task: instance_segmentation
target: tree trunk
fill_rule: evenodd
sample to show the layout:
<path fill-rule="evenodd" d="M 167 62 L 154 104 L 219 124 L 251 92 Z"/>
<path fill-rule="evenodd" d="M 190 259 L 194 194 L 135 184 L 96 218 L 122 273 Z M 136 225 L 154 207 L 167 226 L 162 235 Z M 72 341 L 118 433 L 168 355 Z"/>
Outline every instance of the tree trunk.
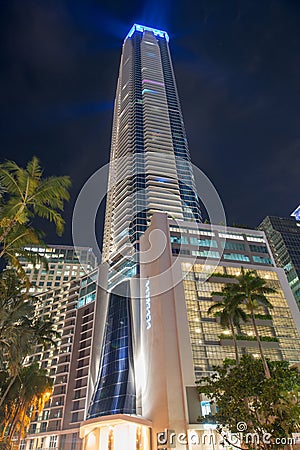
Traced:
<path fill-rule="evenodd" d="M 267 362 L 264 355 L 258 331 L 255 320 L 255 316 L 252 307 L 251 310 L 251 317 L 258 345 L 262 361 L 265 374 L 266 378 L 270 380 L 271 376 Z"/>
<path fill-rule="evenodd" d="M 19 416 L 21 411 L 21 407 L 22 403 L 20 403 L 16 408 L 16 409 L 13 420 L 11 424 L 11 425 L 8 436 L 10 440 L 11 439 L 12 439 L 14 435 L 16 426 L 19 419 Z"/>
<path fill-rule="evenodd" d="M 5 230 L 0 237 L 0 243 L 3 242 L 3 241 L 7 235 L 11 230 L 16 223 L 16 219 L 12 219 L 11 223 L 10 224 Z"/>
<path fill-rule="evenodd" d="M 15 374 L 11 379 L 8 386 L 5 391 L 3 395 L 0 400 L 0 407 L 1 407 L 12 386 L 16 379 L 18 375 L 19 374 Z"/>
<path fill-rule="evenodd" d="M 232 322 L 230 319 L 230 326 L 232 334 L 234 345 L 236 360 L 237 366 L 241 365 L 240 364 L 240 362 L 239 358 L 237 342 L 234 327 Z"/>

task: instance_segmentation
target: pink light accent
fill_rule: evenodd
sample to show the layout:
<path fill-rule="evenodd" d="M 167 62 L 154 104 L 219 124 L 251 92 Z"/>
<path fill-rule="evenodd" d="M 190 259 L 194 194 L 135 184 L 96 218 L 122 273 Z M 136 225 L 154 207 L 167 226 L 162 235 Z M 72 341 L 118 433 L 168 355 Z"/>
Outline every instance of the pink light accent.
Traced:
<path fill-rule="evenodd" d="M 146 83 L 147 82 L 155 85 L 164 86 L 164 83 L 159 82 L 147 79 L 144 79 L 143 78 L 142 83 Z"/>

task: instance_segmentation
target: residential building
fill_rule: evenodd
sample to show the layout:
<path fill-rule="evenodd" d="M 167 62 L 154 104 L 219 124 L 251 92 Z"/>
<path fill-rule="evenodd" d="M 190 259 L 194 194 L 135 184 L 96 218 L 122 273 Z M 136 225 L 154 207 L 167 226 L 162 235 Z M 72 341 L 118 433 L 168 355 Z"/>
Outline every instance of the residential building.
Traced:
<path fill-rule="evenodd" d="M 97 265 L 97 259 L 91 248 L 81 247 L 76 247 L 60 245 L 51 245 L 43 247 L 29 246 L 24 249 L 40 254 L 39 255 L 48 265 L 48 269 L 43 261 L 39 264 L 34 264 L 22 257 L 20 257 L 21 264 L 31 284 L 30 292 L 33 294 L 47 291 L 61 286 L 64 282 L 72 280 L 84 275 L 94 269 Z"/>
<path fill-rule="evenodd" d="M 34 419 L 31 423 L 28 435 L 21 443 L 21 450 L 41 450 L 58 448 L 62 450 L 80 450 L 81 444 L 79 437 L 79 426 L 85 415 L 87 385 L 88 381 L 94 324 L 94 313 L 98 270 L 96 269 L 85 276 L 62 283 L 60 286 L 37 295 L 37 315 L 45 319 L 49 319 L 55 322 L 54 326 L 59 336 L 56 340 L 56 347 L 43 349 L 41 345 L 37 347 L 35 353 L 26 359 L 26 363 L 38 362 L 41 368 L 46 369 L 53 381 L 53 391 L 51 397 L 42 411 L 36 411 Z"/>
<path fill-rule="evenodd" d="M 190 159 L 189 151 L 169 48 L 169 38 L 167 32 L 135 24 L 125 38 L 122 51 L 114 110 L 107 203 L 106 208 L 103 247 L 103 259 L 110 262 L 123 277 L 125 270 L 134 272 L 134 262 L 124 260 L 118 264 L 115 258 L 118 252 L 126 253 L 146 229 L 154 211 L 166 211 L 172 217 L 199 222 L 201 216 Z"/>

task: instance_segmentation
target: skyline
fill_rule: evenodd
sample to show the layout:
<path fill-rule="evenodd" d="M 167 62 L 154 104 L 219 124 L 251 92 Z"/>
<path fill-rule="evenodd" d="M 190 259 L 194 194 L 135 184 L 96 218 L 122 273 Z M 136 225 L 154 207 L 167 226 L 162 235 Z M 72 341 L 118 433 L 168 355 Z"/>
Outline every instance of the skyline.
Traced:
<path fill-rule="evenodd" d="M 237 8 L 234 1 L 225 6 L 220 2 L 201 2 L 191 11 L 182 9 L 179 1 L 154 20 L 149 13 L 151 6 L 158 8 L 158 2 L 146 3 L 142 15 L 138 9 L 138 2 L 133 2 L 130 12 L 120 4 L 109 7 L 103 2 L 91 1 L 74 5 L 67 1 L 54 6 L 47 2 L 38 6 L 32 2 L 22 5 L 18 0 L 2 7 L 2 40 L 5 44 L 2 61 L 1 159 L 14 159 L 22 165 L 35 153 L 48 174 L 69 174 L 73 180 L 72 200 L 66 207 L 66 234 L 60 239 L 55 238 L 53 227 L 47 227 L 47 242 L 71 244 L 70 219 L 76 197 L 84 183 L 93 172 L 108 161 L 109 154 L 113 99 L 117 81 L 116 74 L 120 59 L 120 44 L 134 22 L 138 22 L 168 31 L 170 38 L 170 46 L 187 133 L 192 161 L 208 175 L 221 196 L 229 224 L 234 223 L 257 226 L 266 215 L 288 216 L 299 204 L 297 193 L 297 171 L 299 155 L 299 140 L 296 130 L 299 114 L 297 109 L 299 90 L 297 82 L 300 70 L 294 58 L 300 33 L 296 28 L 297 5 L 292 2 L 266 2 L 263 6 L 250 2 L 244 2 Z"/>

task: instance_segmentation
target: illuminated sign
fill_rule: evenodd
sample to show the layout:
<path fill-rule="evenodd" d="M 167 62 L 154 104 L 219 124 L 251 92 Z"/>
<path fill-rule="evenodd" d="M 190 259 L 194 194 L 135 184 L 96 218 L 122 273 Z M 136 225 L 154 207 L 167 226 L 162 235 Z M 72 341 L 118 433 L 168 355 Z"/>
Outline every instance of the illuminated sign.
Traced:
<path fill-rule="evenodd" d="M 168 41 L 169 41 L 169 37 L 167 33 L 167 32 L 149 27 L 137 24 L 134 24 L 127 36 L 127 38 L 132 36 L 135 31 L 138 31 L 143 33 L 145 31 L 149 31 L 153 33 L 154 35 L 159 37 L 164 38 Z"/>
<path fill-rule="evenodd" d="M 151 311 L 151 304 L 150 287 L 150 283 L 149 279 L 147 279 L 145 285 L 145 297 L 146 321 L 146 328 L 148 331 L 151 327 L 152 318 Z"/>

